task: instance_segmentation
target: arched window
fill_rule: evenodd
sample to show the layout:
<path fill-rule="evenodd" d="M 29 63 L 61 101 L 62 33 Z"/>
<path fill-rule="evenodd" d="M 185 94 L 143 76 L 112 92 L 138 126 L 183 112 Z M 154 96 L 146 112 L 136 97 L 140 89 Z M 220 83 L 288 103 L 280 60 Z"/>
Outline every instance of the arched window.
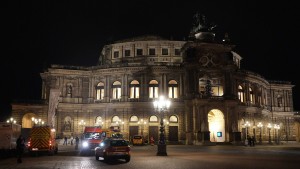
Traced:
<path fill-rule="evenodd" d="M 121 83 L 119 81 L 115 81 L 113 84 L 112 89 L 113 90 L 112 93 L 112 98 L 115 99 L 120 99 L 121 97 Z"/>
<path fill-rule="evenodd" d="M 260 105 L 262 105 L 262 90 L 263 89 L 259 88 L 257 94 L 257 103 Z"/>
<path fill-rule="evenodd" d="M 158 117 L 153 115 L 154 116 L 150 116 L 149 121 L 150 122 L 158 122 Z"/>
<path fill-rule="evenodd" d="M 138 117 L 136 116 L 131 116 L 130 118 L 130 122 L 138 122 Z"/>
<path fill-rule="evenodd" d="M 158 98 L 158 88 L 159 86 L 157 81 L 155 80 L 151 80 L 149 84 L 149 98 Z"/>
<path fill-rule="evenodd" d="M 178 98 L 178 85 L 176 81 L 174 80 L 170 80 L 168 84 L 168 92 L 169 98 Z"/>
<path fill-rule="evenodd" d="M 173 115 L 171 117 L 170 115 L 169 122 L 174 123 L 178 123 L 178 119 L 177 116 Z"/>
<path fill-rule="evenodd" d="M 96 100 L 102 100 L 104 97 L 104 83 L 103 82 L 99 82 L 96 87 Z"/>
<path fill-rule="evenodd" d="M 138 81 L 137 80 L 133 80 L 130 84 L 130 98 L 139 98 L 139 93 L 140 85 Z"/>
<path fill-rule="evenodd" d="M 101 116 L 97 116 L 95 120 L 95 126 L 103 126 L 104 122 L 105 121 L 103 121 Z"/>
<path fill-rule="evenodd" d="M 119 116 L 113 116 L 111 122 L 111 126 L 119 126 L 120 125 L 121 119 L 120 120 Z"/>
<path fill-rule="evenodd" d="M 244 91 L 242 86 L 240 84 L 238 87 L 238 97 L 241 102 L 245 102 L 244 97 Z"/>
<path fill-rule="evenodd" d="M 115 123 L 120 121 L 120 118 L 117 116 L 113 116 L 112 119 L 112 123 Z"/>
<path fill-rule="evenodd" d="M 250 86 L 249 89 L 249 94 L 250 98 L 248 99 L 250 99 L 250 103 L 252 103 L 253 104 L 255 100 L 253 99 L 255 99 L 254 94 L 254 92 L 252 88 Z"/>

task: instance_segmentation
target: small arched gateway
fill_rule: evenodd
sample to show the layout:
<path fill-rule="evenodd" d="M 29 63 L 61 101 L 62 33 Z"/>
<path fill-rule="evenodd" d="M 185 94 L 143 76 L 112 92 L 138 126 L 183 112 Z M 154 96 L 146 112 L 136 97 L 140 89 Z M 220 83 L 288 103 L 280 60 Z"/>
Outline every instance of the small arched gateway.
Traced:
<path fill-rule="evenodd" d="M 213 142 L 224 142 L 225 140 L 225 124 L 224 115 L 220 110 L 216 109 L 212 109 L 208 114 L 208 120 L 210 135 L 210 141 Z"/>
<path fill-rule="evenodd" d="M 23 116 L 22 121 L 22 128 L 32 128 L 32 127 L 34 124 L 34 122 L 32 118 L 35 118 L 36 116 L 36 114 L 30 112 L 28 113 L 27 113 Z"/>

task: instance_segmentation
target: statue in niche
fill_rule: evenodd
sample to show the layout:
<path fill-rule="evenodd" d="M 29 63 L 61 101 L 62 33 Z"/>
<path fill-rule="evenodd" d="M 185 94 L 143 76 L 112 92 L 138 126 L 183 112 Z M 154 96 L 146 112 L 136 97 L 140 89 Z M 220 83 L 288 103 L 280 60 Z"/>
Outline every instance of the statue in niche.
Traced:
<path fill-rule="evenodd" d="M 67 85 L 67 96 L 71 97 L 72 95 L 72 86 L 71 85 Z"/>
<path fill-rule="evenodd" d="M 66 117 L 64 123 L 64 130 L 67 131 L 71 131 L 71 118 L 70 117 Z"/>

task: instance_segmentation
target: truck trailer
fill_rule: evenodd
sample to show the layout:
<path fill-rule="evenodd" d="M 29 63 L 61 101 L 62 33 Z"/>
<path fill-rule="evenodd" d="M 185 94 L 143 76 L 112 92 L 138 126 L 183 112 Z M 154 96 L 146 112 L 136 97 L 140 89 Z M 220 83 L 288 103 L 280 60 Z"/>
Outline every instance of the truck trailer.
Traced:
<path fill-rule="evenodd" d="M 16 141 L 21 134 L 21 125 L 17 124 L 4 122 L 0 122 L 0 149 L 3 150 L 12 150 L 16 149 Z"/>
<path fill-rule="evenodd" d="M 55 129 L 52 128 L 48 126 L 34 126 L 31 130 L 29 139 L 28 144 L 28 150 L 31 155 L 35 155 L 39 153 L 40 152 L 45 152 L 49 154 L 47 155 L 52 155 L 57 154 L 58 150 L 58 144 L 57 144 L 55 139 L 56 134 Z"/>

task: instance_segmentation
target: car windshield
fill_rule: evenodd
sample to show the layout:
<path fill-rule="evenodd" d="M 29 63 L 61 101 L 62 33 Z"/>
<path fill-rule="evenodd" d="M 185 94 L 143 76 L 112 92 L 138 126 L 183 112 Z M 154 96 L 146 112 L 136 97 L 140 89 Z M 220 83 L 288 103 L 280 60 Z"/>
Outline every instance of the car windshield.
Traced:
<path fill-rule="evenodd" d="M 114 138 L 123 138 L 123 135 L 120 133 L 113 133 L 112 136 Z"/>
<path fill-rule="evenodd" d="M 111 146 L 128 146 L 128 143 L 124 140 L 111 140 Z"/>
<path fill-rule="evenodd" d="M 134 139 L 141 139 L 143 137 L 139 136 L 134 136 Z"/>

